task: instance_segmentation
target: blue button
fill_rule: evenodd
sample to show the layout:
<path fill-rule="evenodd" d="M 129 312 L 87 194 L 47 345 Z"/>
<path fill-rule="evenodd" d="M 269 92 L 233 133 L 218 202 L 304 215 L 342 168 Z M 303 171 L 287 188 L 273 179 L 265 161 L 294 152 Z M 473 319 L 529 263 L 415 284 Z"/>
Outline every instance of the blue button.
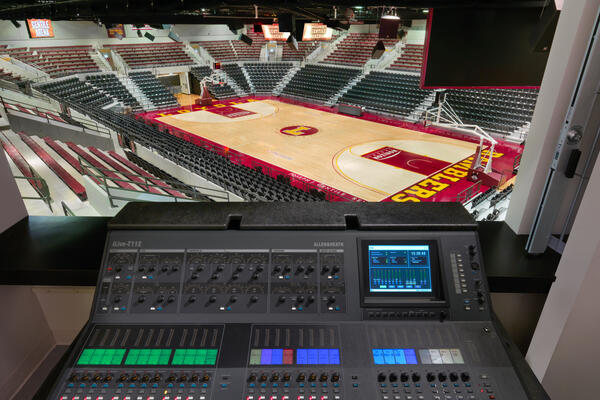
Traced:
<path fill-rule="evenodd" d="M 118 386 L 119 388 L 123 388 L 125 386 L 121 383 L 119 383 Z"/>
<path fill-rule="evenodd" d="M 143 383 L 139 386 L 142 388 L 146 388 L 147 386 L 147 384 L 145 383 Z M 108 385 L 105 386 L 108 387 Z"/>
<path fill-rule="evenodd" d="M 334 383 L 334 387 L 339 387 L 339 383 Z"/>
<path fill-rule="evenodd" d="M 358 383 L 353 383 L 353 387 L 357 388 L 359 386 Z"/>
<path fill-rule="evenodd" d="M 127 275 L 126 278 L 126 279 L 130 280 L 132 278 L 131 275 Z"/>
<path fill-rule="evenodd" d="M 167 386 L 170 388 L 173 388 L 173 384 L 171 383 L 170 382 Z"/>
<path fill-rule="evenodd" d="M 154 276 L 150 275 L 149 274 L 148 279 L 153 279 L 153 277 Z"/>
<path fill-rule="evenodd" d="M 338 306 L 336 306 L 335 309 L 335 311 L 340 311 L 341 308 Z"/>
<path fill-rule="evenodd" d="M 227 311 L 231 311 L 232 310 L 231 306 L 227 306 L 226 309 Z"/>
<path fill-rule="evenodd" d="M 403 386 L 406 387 L 410 387 L 410 384 L 406 383 L 405 382 Z"/>
<path fill-rule="evenodd" d="M 162 310 L 162 306 L 161 308 L 160 306 L 156 308 L 156 310 L 161 311 Z"/>
<path fill-rule="evenodd" d="M 120 309 L 121 311 L 125 311 L 126 309 L 125 305 L 124 307 L 123 305 Z"/>
<path fill-rule="evenodd" d="M 132 383 L 128 386 L 131 388 L 135 388 L 135 384 Z"/>
<path fill-rule="evenodd" d="M 304 387 L 306 385 L 304 383 L 300 383 L 299 385 L 300 387 Z"/>
<path fill-rule="evenodd" d="M 434 388 L 435 386 L 436 388 L 436 384 L 432 383 L 431 382 L 430 387 Z"/>
<path fill-rule="evenodd" d="M 456 383 L 455 382 L 454 387 L 459 387 L 460 385 Z"/>
<path fill-rule="evenodd" d="M 197 387 L 198 386 L 194 383 L 193 383 L 189 386 L 193 388 Z"/>
<path fill-rule="evenodd" d="M 298 312 L 299 311 L 302 311 L 304 309 L 302 308 L 304 307 L 301 306 L 297 307 Z"/>
<path fill-rule="evenodd" d="M 290 279 L 290 277 L 291 276 L 287 275 L 283 278 L 288 279 Z"/>
<path fill-rule="evenodd" d="M 158 384 L 157 383 L 153 383 L 155 384 L 152 384 L 152 388 L 158 388 Z"/>
<path fill-rule="evenodd" d="M 204 388 L 208 387 L 208 384 L 207 383 L 203 383 L 202 386 Z"/>
<path fill-rule="evenodd" d="M 250 383 L 249 386 L 249 387 L 254 388 L 255 386 L 255 384 L 254 383 Z"/>
<path fill-rule="evenodd" d="M 227 384 L 223 383 L 220 385 L 222 388 L 226 388 L 227 386 Z"/>
<path fill-rule="evenodd" d="M 91 384 L 92 389 L 93 388 L 96 388 L 98 386 L 96 385 L 98 384 L 95 383 Z"/>
<path fill-rule="evenodd" d="M 324 383 L 323 382 L 322 387 L 326 388 L 328 386 L 326 385 L 328 384 Z"/>
<path fill-rule="evenodd" d="M 273 385 L 274 388 L 277 388 L 278 386 L 277 382 L 276 384 L 275 382 Z"/>
<path fill-rule="evenodd" d="M 68 386 L 69 388 L 73 388 L 74 386 L 74 384 L 73 383 L 69 383 Z"/>
<path fill-rule="evenodd" d="M 466 388 L 467 387 L 471 387 L 471 383 L 465 383 Z"/>
<path fill-rule="evenodd" d="M 443 387 L 447 387 L 449 385 L 447 383 L 443 383 L 442 385 Z"/>
<path fill-rule="evenodd" d="M 289 383 L 285 383 L 284 386 L 285 387 L 289 387 Z"/>
<path fill-rule="evenodd" d="M 82 383 L 78 386 L 81 388 L 85 388 L 85 384 Z"/>
<path fill-rule="evenodd" d="M 387 387 L 387 384 L 383 383 L 382 382 L 381 387 Z"/>
<path fill-rule="evenodd" d="M 311 383 L 311 387 L 316 387 L 316 384 L 315 383 Z"/>
<path fill-rule="evenodd" d="M 262 388 L 265 388 L 266 386 L 265 382 L 264 384 L 263 382 L 261 385 Z"/>
<path fill-rule="evenodd" d="M 181 388 L 184 388 L 185 386 L 186 385 L 182 383 L 178 386 Z"/>
<path fill-rule="evenodd" d="M 415 386 L 416 387 L 421 387 L 421 384 L 420 383 L 416 383 Z"/>
<path fill-rule="evenodd" d="M 398 387 L 398 385 L 399 384 L 395 383 L 391 385 L 394 387 Z"/>

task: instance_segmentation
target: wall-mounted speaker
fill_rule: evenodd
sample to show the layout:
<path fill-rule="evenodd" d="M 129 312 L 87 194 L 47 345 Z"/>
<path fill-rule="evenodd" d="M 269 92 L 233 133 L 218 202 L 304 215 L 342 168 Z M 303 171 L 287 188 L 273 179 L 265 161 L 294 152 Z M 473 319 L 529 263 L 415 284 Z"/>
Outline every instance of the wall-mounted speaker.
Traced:
<path fill-rule="evenodd" d="M 278 15 L 278 19 L 279 29 L 280 32 L 288 32 L 292 33 L 295 32 L 295 15 L 287 13 L 283 13 L 283 14 Z"/>
<path fill-rule="evenodd" d="M 296 39 L 293 35 L 290 35 L 286 41 L 290 49 L 297 51 L 299 50 L 298 45 L 298 43 Z"/>
<path fill-rule="evenodd" d="M 253 39 L 246 35 L 241 33 L 240 40 L 250 46 L 252 45 L 253 41 Z"/>

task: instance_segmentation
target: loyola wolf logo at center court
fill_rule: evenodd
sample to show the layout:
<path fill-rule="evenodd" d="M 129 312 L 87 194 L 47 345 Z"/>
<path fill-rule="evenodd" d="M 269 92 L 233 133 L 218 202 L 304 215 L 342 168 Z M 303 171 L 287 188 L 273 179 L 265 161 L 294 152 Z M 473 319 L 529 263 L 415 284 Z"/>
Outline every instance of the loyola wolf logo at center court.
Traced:
<path fill-rule="evenodd" d="M 287 135 L 296 136 L 303 136 L 310 135 L 314 134 L 318 132 L 318 129 L 313 127 L 302 125 L 298 125 L 300 126 L 291 126 L 285 127 L 280 130 L 280 132 Z"/>

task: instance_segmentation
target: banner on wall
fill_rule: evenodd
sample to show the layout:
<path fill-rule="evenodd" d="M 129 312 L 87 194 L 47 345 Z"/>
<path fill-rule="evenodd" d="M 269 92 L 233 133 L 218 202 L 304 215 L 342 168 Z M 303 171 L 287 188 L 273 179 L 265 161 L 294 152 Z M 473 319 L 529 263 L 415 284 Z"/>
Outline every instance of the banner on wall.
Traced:
<path fill-rule="evenodd" d="M 305 23 L 304 26 L 302 41 L 327 40 L 331 40 L 333 32 L 333 29 L 328 27 L 324 24 L 320 23 Z"/>
<path fill-rule="evenodd" d="M 262 25 L 262 27 L 265 39 L 266 40 L 286 41 L 290 35 L 290 32 L 279 32 L 279 24 L 274 24 L 270 25 Z"/>
<path fill-rule="evenodd" d="M 27 19 L 27 24 L 30 38 L 53 38 L 54 34 L 51 20 L 47 19 Z"/>
<path fill-rule="evenodd" d="M 110 38 L 117 38 L 121 39 L 125 37 L 126 37 L 125 29 L 123 24 L 116 24 L 111 27 L 107 28 L 107 36 Z"/>

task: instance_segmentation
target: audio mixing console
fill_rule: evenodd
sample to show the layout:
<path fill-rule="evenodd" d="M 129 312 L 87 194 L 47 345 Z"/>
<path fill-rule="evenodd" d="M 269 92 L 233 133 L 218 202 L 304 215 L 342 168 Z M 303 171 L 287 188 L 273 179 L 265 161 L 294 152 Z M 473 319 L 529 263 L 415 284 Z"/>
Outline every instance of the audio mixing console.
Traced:
<path fill-rule="evenodd" d="M 54 400 L 454 400 L 524 399 L 528 398 L 492 320 L 487 284 L 475 225 L 461 205 L 443 204 L 399 206 L 394 204 L 310 205 L 129 204 L 111 222 L 91 316 L 49 397 Z"/>

